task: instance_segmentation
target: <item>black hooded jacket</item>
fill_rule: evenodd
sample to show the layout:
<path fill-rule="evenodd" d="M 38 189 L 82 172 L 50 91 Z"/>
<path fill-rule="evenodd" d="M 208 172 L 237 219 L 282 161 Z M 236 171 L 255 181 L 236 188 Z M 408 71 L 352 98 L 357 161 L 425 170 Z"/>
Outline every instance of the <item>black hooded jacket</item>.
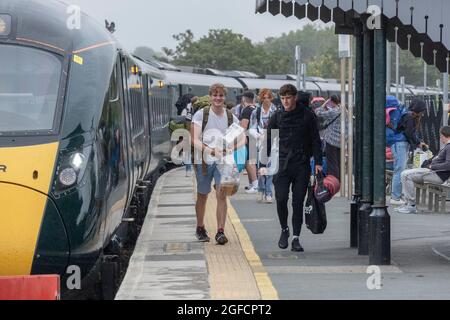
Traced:
<path fill-rule="evenodd" d="M 309 164 L 311 156 L 314 156 L 316 166 L 322 164 L 322 154 L 320 137 L 315 114 L 307 108 L 302 103 L 297 103 L 297 107 L 291 111 L 279 110 L 270 118 L 267 131 L 268 139 L 268 155 L 270 156 L 273 135 L 271 130 L 279 129 L 279 171 L 283 171 L 289 166 Z"/>
<path fill-rule="evenodd" d="M 406 115 L 402 117 L 398 130 L 403 132 L 408 142 L 414 150 L 422 141 L 422 137 L 416 128 L 416 121 L 413 116 L 412 112 L 421 113 L 427 110 L 426 104 L 424 100 L 418 99 L 413 99 L 410 104 L 409 111 Z"/>

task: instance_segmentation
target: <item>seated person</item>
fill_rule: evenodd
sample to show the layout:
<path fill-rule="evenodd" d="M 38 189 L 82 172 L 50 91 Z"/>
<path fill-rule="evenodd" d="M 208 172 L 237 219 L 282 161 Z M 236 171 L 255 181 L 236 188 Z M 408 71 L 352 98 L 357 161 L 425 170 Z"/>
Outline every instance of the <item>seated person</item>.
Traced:
<path fill-rule="evenodd" d="M 440 129 L 440 140 L 444 146 L 436 157 L 423 163 L 422 168 L 416 169 L 404 170 L 401 175 L 402 187 L 406 203 L 406 205 L 397 209 L 398 212 L 403 213 L 415 213 L 417 212 L 415 204 L 415 192 L 414 183 L 422 183 L 442 184 L 450 178 L 450 126 L 445 126 Z"/>

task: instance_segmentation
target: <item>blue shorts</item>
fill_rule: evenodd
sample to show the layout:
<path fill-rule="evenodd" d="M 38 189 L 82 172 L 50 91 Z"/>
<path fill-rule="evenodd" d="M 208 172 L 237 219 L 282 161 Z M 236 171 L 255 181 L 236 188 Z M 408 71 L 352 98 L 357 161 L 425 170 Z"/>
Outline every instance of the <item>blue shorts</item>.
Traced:
<path fill-rule="evenodd" d="M 221 176 L 216 163 L 211 165 L 207 165 L 207 172 L 206 176 L 203 175 L 202 164 L 195 164 L 195 168 L 197 183 L 197 191 L 199 194 L 206 195 L 211 192 L 211 184 L 214 177 L 216 189 L 220 186 Z"/>

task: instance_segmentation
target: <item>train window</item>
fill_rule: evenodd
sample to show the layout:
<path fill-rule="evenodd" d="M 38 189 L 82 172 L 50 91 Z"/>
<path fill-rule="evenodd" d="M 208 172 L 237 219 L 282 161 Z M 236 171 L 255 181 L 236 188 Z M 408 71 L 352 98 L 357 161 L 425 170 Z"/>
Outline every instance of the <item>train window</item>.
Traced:
<path fill-rule="evenodd" d="M 111 78 L 110 86 L 109 91 L 109 98 L 110 102 L 114 102 L 118 101 L 118 92 L 117 73 L 117 67 L 114 67 Z"/>
<path fill-rule="evenodd" d="M 61 76 L 62 62 L 55 55 L 33 48 L 10 45 L 0 45 L 0 59 L 1 63 L 0 74 L 0 132 L 37 131 L 44 131 L 52 130 L 54 126 L 60 80 Z"/>

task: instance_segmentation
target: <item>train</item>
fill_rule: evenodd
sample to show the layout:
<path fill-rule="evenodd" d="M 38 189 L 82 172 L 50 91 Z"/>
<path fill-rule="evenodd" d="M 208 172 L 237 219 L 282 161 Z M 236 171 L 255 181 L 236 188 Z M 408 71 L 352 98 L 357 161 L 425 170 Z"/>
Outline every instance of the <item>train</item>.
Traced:
<path fill-rule="evenodd" d="M 285 83 L 296 83 L 291 79 L 260 79 L 244 73 L 234 72 L 234 76 L 196 74 L 155 66 L 154 62 L 146 61 L 128 53 L 109 30 L 88 15 L 79 11 L 79 26 L 67 23 L 73 13 L 68 5 L 57 0 L 1 0 L 0 5 L 0 152 L 0 276 L 15 276 L 53 274 L 60 275 L 62 299 L 87 298 L 112 299 L 119 284 L 120 275 L 126 264 L 122 261 L 128 244 L 135 240 L 146 213 L 152 189 L 159 175 L 172 167 L 170 156 L 173 145 L 168 124 L 177 114 L 176 103 L 184 94 L 206 95 L 211 84 L 221 82 L 229 88 L 229 100 L 234 100 L 246 90 L 272 89 L 276 92 Z M 328 96 L 340 93 L 340 85 L 314 79 L 306 82 L 306 88 L 315 96 Z"/>
<path fill-rule="evenodd" d="M 62 299 L 84 297 L 107 299 L 112 297 L 118 280 L 122 251 L 128 241 L 135 237 L 148 205 L 150 192 L 157 176 L 167 168 L 171 146 L 168 124 L 175 111 L 176 87 L 165 81 L 165 76 L 160 70 L 142 62 L 127 53 L 105 27 L 80 11 L 80 28 L 69 28 L 67 22 L 69 5 L 53 0 L 1 0 L 0 8 L 0 133 L 0 276 L 14 276 L 48 274 L 60 275 Z"/>

